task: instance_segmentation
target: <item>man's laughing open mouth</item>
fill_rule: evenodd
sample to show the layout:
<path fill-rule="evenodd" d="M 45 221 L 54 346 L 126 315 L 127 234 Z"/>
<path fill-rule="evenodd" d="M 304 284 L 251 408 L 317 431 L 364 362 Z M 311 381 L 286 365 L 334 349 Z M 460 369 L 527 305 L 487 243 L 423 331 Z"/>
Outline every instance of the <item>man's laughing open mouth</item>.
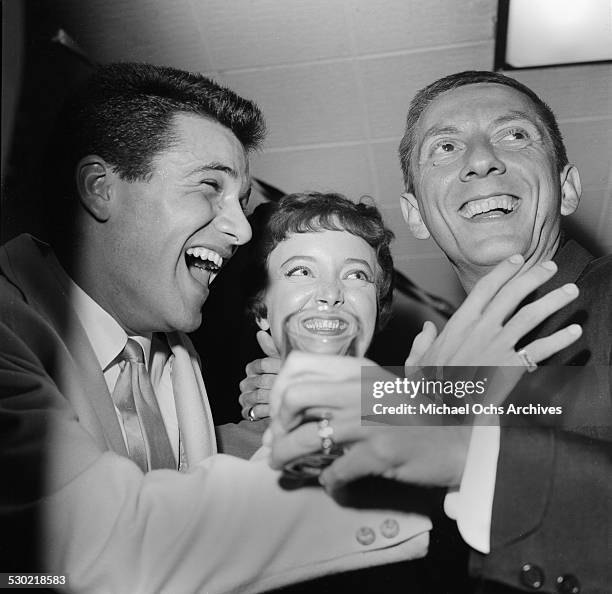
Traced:
<path fill-rule="evenodd" d="M 461 216 L 468 220 L 475 221 L 495 219 L 511 215 L 518 210 L 520 203 L 520 199 L 514 196 L 503 194 L 472 199 L 464 203 L 458 211 Z"/>
<path fill-rule="evenodd" d="M 193 278 L 201 284 L 207 286 L 215 277 L 224 264 L 225 260 L 219 253 L 209 248 L 201 246 L 195 246 L 187 249 L 185 253 L 185 258 L 188 269 Z"/>

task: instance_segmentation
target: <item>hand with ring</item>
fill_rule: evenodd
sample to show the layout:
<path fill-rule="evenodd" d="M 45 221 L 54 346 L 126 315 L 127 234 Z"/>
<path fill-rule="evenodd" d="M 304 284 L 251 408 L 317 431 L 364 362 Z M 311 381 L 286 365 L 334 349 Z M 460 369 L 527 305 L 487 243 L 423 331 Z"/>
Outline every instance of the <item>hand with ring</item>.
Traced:
<path fill-rule="evenodd" d="M 266 332 L 259 330 L 257 334 L 257 340 L 266 357 L 252 361 L 245 368 L 246 376 L 240 383 L 241 393 L 239 399 L 242 409 L 242 416 L 245 420 L 254 421 L 269 417 L 269 405 L 270 391 L 281 366 L 280 356 L 270 335 Z"/>
<path fill-rule="evenodd" d="M 539 363 L 573 343 L 581 334 L 581 326 L 573 324 L 550 335 L 533 341 L 517 351 L 516 344 L 543 321 L 579 296 L 578 288 L 573 284 L 567 284 L 516 310 L 517 306 L 536 289 L 547 281 L 556 273 L 557 267 L 552 261 L 539 263 L 523 273 L 520 266 L 525 262 L 521 256 L 516 255 L 502 262 L 477 283 L 457 312 L 453 315 L 439 335 L 432 322 L 426 322 L 421 333 L 415 338 L 410 354 L 406 361 L 406 367 L 421 366 L 513 366 L 533 371 Z"/>

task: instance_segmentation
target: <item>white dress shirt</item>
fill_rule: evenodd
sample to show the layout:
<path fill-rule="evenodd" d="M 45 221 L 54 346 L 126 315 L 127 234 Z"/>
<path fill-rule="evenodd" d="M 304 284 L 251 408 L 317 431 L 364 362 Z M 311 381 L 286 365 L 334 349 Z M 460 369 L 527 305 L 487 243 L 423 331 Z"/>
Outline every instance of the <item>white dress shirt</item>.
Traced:
<path fill-rule="evenodd" d="M 485 554 L 490 553 L 490 538 L 493 500 L 495 488 L 497 463 L 499 454 L 500 436 L 499 426 L 474 426 L 468 450 L 467 459 L 459 489 L 449 491 L 445 499 L 444 506 L 446 514 L 457 521 L 458 529 L 465 542 L 473 548 Z"/>

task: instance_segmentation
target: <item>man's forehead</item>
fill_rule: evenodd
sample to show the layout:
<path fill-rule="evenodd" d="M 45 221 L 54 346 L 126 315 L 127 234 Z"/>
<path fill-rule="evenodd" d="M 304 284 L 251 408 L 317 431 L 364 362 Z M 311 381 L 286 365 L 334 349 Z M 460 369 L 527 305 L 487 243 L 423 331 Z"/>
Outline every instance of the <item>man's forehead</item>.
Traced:
<path fill-rule="evenodd" d="M 431 127 L 453 126 L 459 123 L 478 120 L 484 122 L 500 119 L 508 119 L 512 117 L 528 119 L 539 125 L 541 119 L 531 98 L 514 88 L 496 83 L 475 83 L 451 89 L 440 94 L 426 107 L 419 119 L 418 127 L 419 137 L 423 137 Z"/>
<path fill-rule="evenodd" d="M 247 154 L 243 146 L 231 130 L 213 119 L 195 114 L 180 113 L 173 116 L 170 131 L 170 145 L 165 152 L 167 156 L 174 159 L 181 164 L 181 170 L 186 175 L 196 175 L 201 171 L 208 170 L 226 174 L 236 179 L 249 179 L 249 166 Z"/>

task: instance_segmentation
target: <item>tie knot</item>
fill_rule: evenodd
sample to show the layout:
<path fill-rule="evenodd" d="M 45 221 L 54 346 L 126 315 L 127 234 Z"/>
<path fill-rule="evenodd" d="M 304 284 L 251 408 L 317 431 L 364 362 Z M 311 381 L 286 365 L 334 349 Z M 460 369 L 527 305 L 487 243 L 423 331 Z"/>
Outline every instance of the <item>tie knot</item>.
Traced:
<path fill-rule="evenodd" d="M 129 337 L 127 343 L 120 355 L 118 359 L 137 363 L 144 364 L 144 353 L 142 348 L 140 344 L 136 341 L 130 338 Z"/>

